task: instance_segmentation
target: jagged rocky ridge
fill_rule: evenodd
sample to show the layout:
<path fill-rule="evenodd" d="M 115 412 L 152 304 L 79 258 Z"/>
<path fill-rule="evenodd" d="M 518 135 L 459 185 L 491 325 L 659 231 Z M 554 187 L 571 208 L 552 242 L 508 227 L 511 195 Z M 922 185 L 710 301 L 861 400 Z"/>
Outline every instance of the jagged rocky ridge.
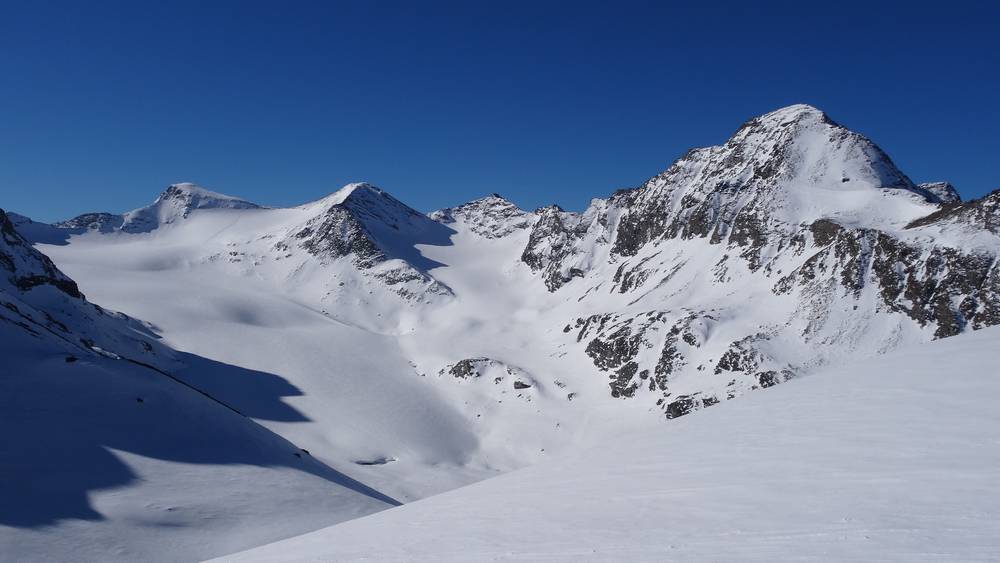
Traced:
<path fill-rule="evenodd" d="M 997 237 L 998 216 L 996 194 L 962 204 L 954 187 L 945 182 L 915 185 L 869 139 L 843 128 L 817 109 L 799 104 L 748 121 L 722 146 L 690 150 L 667 170 L 636 189 L 618 191 L 607 200 L 597 200 L 581 215 L 554 207 L 540 209 L 522 258 L 550 291 L 559 291 L 573 280 L 582 304 L 602 290 L 636 297 L 619 306 L 625 309 L 647 302 L 656 310 L 602 312 L 579 318 L 566 327 L 597 368 L 609 374 L 611 395 L 626 398 L 650 391 L 669 418 L 733 397 L 745 390 L 771 386 L 838 355 L 848 355 L 880 341 L 877 353 L 889 348 L 907 333 L 923 333 L 939 338 L 1000 323 L 1000 276 Z M 705 327 L 742 313 L 739 304 L 723 308 L 707 299 L 703 310 L 691 311 L 686 302 L 660 289 L 701 283 L 704 294 L 732 286 L 788 311 L 751 324 L 721 347 L 705 354 L 698 350 L 711 332 L 691 332 L 692 323 Z M 686 251 L 713 256 L 709 277 L 700 275 Z M 941 236 L 949 231 L 961 232 L 966 238 Z"/>

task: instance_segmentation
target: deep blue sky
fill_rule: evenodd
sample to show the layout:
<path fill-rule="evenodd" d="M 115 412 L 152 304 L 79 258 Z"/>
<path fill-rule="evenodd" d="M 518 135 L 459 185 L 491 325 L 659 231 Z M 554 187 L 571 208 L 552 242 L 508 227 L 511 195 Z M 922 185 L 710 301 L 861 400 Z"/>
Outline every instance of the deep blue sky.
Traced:
<path fill-rule="evenodd" d="M 122 211 L 149 203 L 167 183 L 187 181 L 270 205 L 292 205 L 320 197 L 349 181 L 370 180 L 424 212 L 497 191 L 526 208 L 554 202 L 573 210 L 617 188 L 635 185 L 664 169 L 688 147 L 720 143 L 747 118 L 797 101 L 817 105 L 842 124 L 871 136 L 915 181 L 952 180 L 966 198 L 981 195 L 1000 184 L 1000 2 L 772 2 L 585 3 L 277 2 L 0 2 L 0 206 L 49 221 L 95 210 Z"/>

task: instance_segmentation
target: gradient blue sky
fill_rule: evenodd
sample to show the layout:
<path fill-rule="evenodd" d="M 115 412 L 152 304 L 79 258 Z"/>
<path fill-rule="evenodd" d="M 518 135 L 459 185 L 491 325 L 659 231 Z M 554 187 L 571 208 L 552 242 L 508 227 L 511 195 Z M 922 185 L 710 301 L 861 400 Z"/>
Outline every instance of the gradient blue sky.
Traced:
<path fill-rule="evenodd" d="M 951 180 L 967 198 L 1000 186 L 1000 2 L 601 2 L 189 2 L 0 2 L 0 206 L 49 221 L 88 211 L 122 211 L 149 203 L 167 183 L 187 181 L 270 205 L 292 205 L 320 197 L 349 181 L 370 180 L 424 212 L 498 191 L 526 209 L 555 202 L 570 210 L 660 172 L 689 147 L 720 143 L 747 118 L 799 101 L 816 105 L 843 124 L 870 136 L 916 181 Z"/>

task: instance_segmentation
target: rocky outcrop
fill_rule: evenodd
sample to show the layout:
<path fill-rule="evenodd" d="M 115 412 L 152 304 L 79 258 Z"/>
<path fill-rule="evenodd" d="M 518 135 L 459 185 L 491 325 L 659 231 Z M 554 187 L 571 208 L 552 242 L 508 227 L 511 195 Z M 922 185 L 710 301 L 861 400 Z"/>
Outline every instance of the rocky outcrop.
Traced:
<path fill-rule="evenodd" d="M 20 291 L 26 291 L 39 286 L 50 286 L 75 299 L 83 298 L 75 282 L 60 271 L 49 258 L 32 247 L 16 230 L 5 212 L 0 208 L 0 267 L 10 288 Z"/>
<path fill-rule="evenodd" d="M 597 369 L 608 375 L 611 396 L 624 399 L 648 397 L 644 402 L 652 399 L 668 419 L 736 396 L 744 391 L 771 386 L 792 376 L 792 371 L 778 367 L 776 361 L 757 348 L 757 343 L 768 338 L 766 334 L 754 334 L 730 344 L 725 353 L 716 360 L 706 356 L 705 348 L 711 338 L 712 328 L 720 321 L 712 311 L 651 311 L 635 315 L 603 314 L 577 319 L 574 324 L 566 327 L 565 332 L 574 333 L 576 341 L 585 344 L 585 351 Z"/>
<path fill-rule="evenodd" d="M 21 236 L 5 212 L 0 209 L 0 325 L 14 326 L 35 338 L 55 338 L 82 353 L 90 353 L 117 359 L 125 358 L 163 365 L 169 361 L 170 354 L 143 324 L 122 314 L 108 311 L 87 301 L 75 282 L 58 269 L 49 258 L 40 252 Z"/>
<path fill-rule="evenodd" d="M 467 358 L 446 366 L 438 371 L 438 377 L 448 377 L 461 382 L 467 382 L 479 384 L 486 383 L 496 388 L 494 394 L 500 396 L 512 393 L 517 397 L 531 402 L 536 387 L 540 387 L 540 382 L 533 376 L 523 369 L 492 358 L 478 357 L 476 358 Z M 560 388 L 566 387 L 556 381 L 555 385 Z"/>
<path fill-rule="evenodd" d="M 799 288 L 816 293 L 833 282 L 842 288 L 844 297 L 858 301 L 866 290 L 875 292 L 884 311 L 903 313 L 921 326 L 932 326 L 936 338 L 951 336 L 967 330 L 1000 324 L 1000 271 L 995 253 L 933 245 L 922 245 L 906 241 L 876 229 L 844 228 L 827 220 L 822 227 L 813 226 L 814 240 L 822 248 L 809 256 L 801 266 L 778 281 L 774 287 L 776 294 L 789 294 Z M 829 311 L 816 311 L 817 315 L 826 315 Z"/>
<path fill-rule="evenodd" d="M 586 233 L 586 227 L 575 214 L 565 212 L 557 206 L 550 206 L 536 210 L 537 220 L 531 232 L 527 246 L 521 256 L 521 260 L 532 270 L 541 272 L 544 283 L 550 291 L 554 291 L 573 278 L 583 276 L 583 271 L 570 265 L 577 250 L 576 242 Z"/>
<path fill-rule="evenodd" d="M 956 188 L 949 182 L 936 182 L 922 183 L 918 185 L 919 188 L 928 192 L 934 197 L 937 202 L 942 203 L 956 203 L 961 202 L 961 197 Z"/>
<path fill-rule="evenodd" d="M 96 231 L 104 233 L 113 232 L 120 229 L 124 221 L 124 216 L 108 213 L 98 212 L 96 213 L 86 213 L 65 221 L 54 223 L 53 226 L 62 229 L 66 229 L 74 231 Z"/>
<path fill-rule="evenodd" d="M 451 290 L 427 273 L 428 269 L 441 265 L 423 257 L 416 248 L 417 244 L 448 245 L 454 231 L 405 205 L 377 187 L 364 183 L 349 185 L 328 197 L 308 205 L 318 211 L 308 222 L 292 231 L 291 236 L 276 243 L 275 248 L 282 251 L 292 245 L 300 246 L 318 259 L 327 263 L 342 259 L 350 260 L 359 269 L 391 287 L 398 294 L 407 298 L 419 298 L 426 293 L 450 296 Z"/>
<path fill-rule="evenodd" d="M 966 202 L 955 201 L 947 204 L 937 211 L 908 224 L 906 229 L 915 229 L 934 226 L 945 227 L 956 227 L 973 231 L 984 230 L 1000 236 L 1000 190 L 995 190 L 986 196 Z"/>
<path fill-rule="evenodd" d="M 292 235 L 300 242 L 301 246 L 314 255 L 329 259 L 351 257 L 360 268 L 369 268 L 387 259 L 386 255 L 363 224 L 352 213 L 350 209 L 338 204 L 333 206 L 324 214 L 315 218 Z"/>
<path fill-rule="evenodd" d="M 607 214 L 602 200 L 595 200 L 584 214 L 566 212 L 559 207 L 554 205 L 538 209 L 534 213 L 537 217 L 530 234 L 528 242 L 521 255 L 521 261 L 538 274 L 549 291 L 555 291 L 573 279 L 584 276 L 592 264 L 595 250 L 608 243 L 610 234 Z"/>

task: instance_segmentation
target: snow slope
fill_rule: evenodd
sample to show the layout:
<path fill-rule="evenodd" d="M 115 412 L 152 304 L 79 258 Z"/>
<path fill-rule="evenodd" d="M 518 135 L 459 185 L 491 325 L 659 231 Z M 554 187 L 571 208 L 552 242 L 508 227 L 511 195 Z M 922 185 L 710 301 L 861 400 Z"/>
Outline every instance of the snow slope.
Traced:
<path fill-rule="evenodd" d="M 627 441 L 611 442 L 451 492 L 306 535 L 219 559 L 223 561 L 778 561 L 996 561 L 1000 552 L 1000 495 L 995 485 L 1000 473 L 1000 413 L 992 400 L 1000 391 L 1000 329 L 995 328 L 826 370 L 716 409 L 709 409 L 648 430 Z"/>
<path fill-rule="evenodd" d="M 420 259 L 385 258 L 370 268 L 358 266 L 354 254 L 336 257 L 281 242 L 330 217 L 344 219 L 340 206 L 356 195 L 376 196 L 380 193 L 362 185 L 349 187 L 317 202 L 290 209 L 254 210 L 198 210 L 178 224 L 142 234 L 92 232 L 74 236 L 64 245 L 39 245 L 82 285 L 91 298 L 152 323 L 157 334 L 173 348 L 224 363 L 280 376 L 299 391 L 281 401 L 302 416 L 290 419 L 274 407 L 272 390 L 209 374 L 181 372 L 184 376 L 302 447 L 327 464 L 401 501 L 420 498 L 533 463 L 554 451 L 584 443 L 648 418 L 650 413 L 606 400 L 601 379 L 581 379 L 576 373 L 587 369 L 586 362 L 559 357 L 560 327 L 538 322 L 539 310 L 563 299 L 545 291 L 523 292 L 534 276 L 511 260 L 524 238 L 483 239 L 459 224 L 441 244 L 407 244 L 394 233 L 368 230 L 380 244 L 395 243 L 396 256 L 419 252 Z M 515 377 L 496 383 L 496 375 L 461 380 L 446 372 L 457 361 L 486 357 L 519 372 L 531 388 L 514 389 Z M 448 287 L 448 293 L 396 291 L 377 273 L 410 268 L 422 260 L 433 265 L 434 282 L 412 281 L 412 288 Z M 430 232 L 445 227 L 387 204 L 379 213 L 415 222 Z M 380 459 L 394 460 L 384 464 L 365 464 Z M 351 245 L 363 239 L 351 234 Z"/>
<path fill-rule="evenodd" d="M 281 396 L 297 390 L 279 377 L 167 349 L 142 322 L 92 305 L 80 293 L 75 283 L 17 234 L 4 212 L 0 209 L 0 412 L 4 418 L 0 451 L 0 559 L 12 561 L 94 561 L 125 560 L 189 561 L 259 544 L 263 537 L 276 539 L 314 529 L 321 520 L 332 523 L 372 513 L 397 503 L 392 499 L 324 465 L 293 444 L 271 432 L 185 379 L 209 378 L 235 380 L 258 389 L 258 406 L 295 421 L 303 415 L 281 403 Z"/>

